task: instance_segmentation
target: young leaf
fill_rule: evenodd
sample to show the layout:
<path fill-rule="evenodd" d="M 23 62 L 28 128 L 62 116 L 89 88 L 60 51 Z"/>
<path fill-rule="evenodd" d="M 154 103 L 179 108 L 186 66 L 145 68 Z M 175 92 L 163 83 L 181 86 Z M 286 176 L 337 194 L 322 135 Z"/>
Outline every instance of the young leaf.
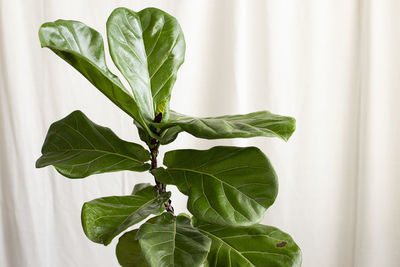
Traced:
<path fill-rule="evenodd" d="M 115 64 L 128 81 L 132 89 L 135 99 L 149 122 L 153 120 L 156 115 L 163 113 L 168 104 L 171 94 L 172 88 L 175 82 L 178 69 L 184 61 L 185 43 L 182 31 L 176 19 L 165 12 L 155 8 L 148 8 L 141 11 L 137 12 L 124 8 L 117 8 L 112 13 L 107 22 L 107 33 L 111 56 Z"/>
<path fill-rule="evenodd" d="M 181 267 L 185 267 L 189 266 L 194 267 L 201 266 L 206 258 L 212 241 L 192 226 L 189 218 L 183 215 L 174 216 L 170 213 L 164 213 L 149 220 L 140 227 L 137 236 L 141 249 L 148 263 L 152 267 L 168 266 Z"/>
<path fill-rule="evenodd" d="M 132 195 L 128 196 L 115 196 L 100 198 L 84 203 L 81 216 L 83 229 L 88 238 L 94 242 L 108 245 L 114 237 L 131 226 L 141 221 L 151 214 L 158 214 L 160 209 L 170 196 L 170 192 L 159 195 L 154 186 L 149 186 L 144 188 Z"/>
<path fill-rule="evenodd" d="M 138 241 L 136 239 L 136 234 L 138 230 L 137 229 L 132 231 L 127 232 L 120 237 L 118 243 L 116 247 L 116 254 L 119 264 L 123 267 L 149 267 L 145 259 L 142 254 Z"/>
<path fill-rule="evenodd" d="M 212 242 L 211 248 L 207 258 L 207 266 L 234 267 L 232 266 L 251 267 L 261 266 L 266 267 L 301 267 L 301 250 L 289 235 L 274 227 L 258 224 L 250 226 L 242 227 L 221 226 L 209 224 L 202 224 L 197 227 L 201 232 L 211 238 Z"/>
<path fill-rule="evenodd" d="M 171 127 L 178 126 L 182 129 L 179 131 L 185 131 L 197 137 L 207 139 L 236 138 L 246 138 L 259 136 L 270 137 L 278 137 L 286 141 L 290 138 L 295 129 L 295 119 L 293 118 L 273 114 L 267 111 L 262 111 L 241 115 L 230 115 L 215 117 L 198 118 L 180 114 L 171 110 L 169 119 L 160 123 L 152 123 L 153 126 L 164 130 Z"/>
<path fill-rule="evenodd" d="M 187 207 L 194 216 L 204 221 L 216 224 L 227 225 L 251 225 L 261 220 L 267 208 L 272 205 L 277 195 L 278 187 L 276 175 L 268 159 L 257 147 L 225 147 L 219 146 L 204 151 L 196 150 L 177 150 L 167 152 L 164 157 L 164 164 L 168 169 L 159 168 L 152 171 L 157 180 L 163 183 L 176 185 L 182 193 L 189 196 Z"/>
<path fill-rule="evenodd" d="M 150 160 L 150 153 L 140 145 L 119 139 L 109 128 L 103 127 L 96 124 L 91 121 L 80 111 L 75 111 L 66 117 L 52 124 L 49 129 L 42 150 L 42 156 L 37 160 L 36 165 L 37 168 L 53 165 L 63 175 L 70 178 L 83 178 L 92 174 L 124 170 L 137 171 L 147 171 L 151 166 L 146 162 Z"/>
<path fill-rule="evenodd" d="M 45 23 L 39 28 L 39 37 L 42 48 L 46 46 L 76 69 L 92 83 L 96 87 L 114 103 L 137 121 L 151 134 L 136 101 L 123 85 L 117 76 L 110 72 L 106 64 L 105 60 L 103 39 L 99 33 L 93 29 L 78 21 L 66 20 L 56 20 L 58 21 Z"/>
<path fill-rule="evenodd" d="M 145 188 L 150 187 L 148 186 L 153 186 L 149 183 L 138 183 L 137 185 L 136 183 L 133 189 L 131 194 L 133 195 Z"/>
<path fill-rule="evenodd" d="M 163 130 L 161 134 L 159 139 L 161 144 L 164 145 L 168 144 L 174 141 L 177 137 L 180 132 L 182 132 L 182 129 L 178 126 L 174 126 Z"/>
<path fill-rule="evenodd" d="M 158 137 L 157 137 L 162 145 L 165 145 L 170 143 L 174 141 L 182 130 L 179 126 L 175 126 L 173 127 L 167 128 L 161 131 Z M 134 121 L 134 123 L 137 127 L 139 136 L 142 141 L 151 146 L 151 142 L 152 138 L 147 135 L 145 131 L 141 125 Z"/>

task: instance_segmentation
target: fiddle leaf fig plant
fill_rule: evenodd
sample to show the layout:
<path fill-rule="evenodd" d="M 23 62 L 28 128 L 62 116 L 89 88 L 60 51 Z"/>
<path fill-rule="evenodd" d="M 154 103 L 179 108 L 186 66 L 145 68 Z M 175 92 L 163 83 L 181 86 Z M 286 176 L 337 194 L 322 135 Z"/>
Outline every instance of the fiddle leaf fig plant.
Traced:
<path fill-rule="evenodd" d="M 180 25 L 174 17 L 159 9 L 149 8 L 137 12 L 124 8 L 117 8 L 111 14 L 107 22 L 107 37 L 111 58 L 130 86 L 126 88 L 118 77 L 109 70 L 106 64 L 103 40 L 98 32 L 78 21 L 66 20 L 45 23 L 40 27 L 39 36 L 41 45 L 50 49 L 77 70 L 116 105 L 132 118 L 144 146 L 120 139 L 112 130 L 94 123 L 80 111 L 76 111 L 51 125 L 42 148 L 42 156 L 35 162 L 38 168 L 52 165 L 63 176 L 73 179 L 84 178 L 94 174 L 121 171 L 141 172 L 148 171 L 154 178 L 154 183 L 137 183 L 130 195 L 101 197 L 83 204 L 81 218 L 84 233 L 93 242 L 106 245 L 123 232 L 116 247 L 116 255 L 120 266 L 148 266 L 152 267 L 169 266 L 208 266 L 231 267 L 236 266 L 297 267 L 301 265 L 301 251 L 290 236 L 277 228 L 260 224 L 266 211 L 274 202 L 278 192 L 277 176 L 269 160 L 261 150 L 255 147 L 241 147 L 219 146 L 206 150 L 185 149 L 169 151 L 164 155 L 163 166 L 159 167 L 157 161 L 159 147 L 173 142 L 182 131 L 199 138 L 208 139 L 263 137 L 277 137 L 287 141 L 295 129 L 295 122 L 293 118 L 260 111 L 242 115 L 230 115 L 215 117 L 199 118 L 181 114 L 170 109 L 171 92 L 177 76 L 177 71 L 184 61 L 185 41 Z M 191 214 L 175 214 L 166 185 L 174 185 L 188 198 L 187 207 Z M 142 226 L 130 228 L 140 222 Z"/>

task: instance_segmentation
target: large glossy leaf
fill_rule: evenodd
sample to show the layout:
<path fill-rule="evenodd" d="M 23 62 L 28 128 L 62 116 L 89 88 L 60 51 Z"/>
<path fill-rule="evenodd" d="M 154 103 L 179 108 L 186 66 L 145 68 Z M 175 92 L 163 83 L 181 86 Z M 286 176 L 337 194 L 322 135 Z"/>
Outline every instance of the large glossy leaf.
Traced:
<path fill-rule="evenodd" d="M 189 218 L 183 215 L 174 216 L 170 213 L 164 213 L 151 219 L 142 225 L 137 233 L 137 237 L 142 251 L 149 265 L 153 267 L 164 267 L 168 266 L 181 267 L 185 267 L 189 266 L 193 267 L 200 266 L 206 258 L 212 241 L 192 226 Z"/>
<path fill-rule="evenodd" d="M 273 114 L 267 111 L 262 111 L 241 115 L 230 115 L 215 117 L 198 118 L 185 115 L 172 111 L 171 110 L 169 120 L 159 123 L 152 123 L 153 126 L 163 129 L 179 126 L 181 131 L 185 131 L 197 137 L 207 139 L 234 138 L 246 138 L 259 136 L 270 137 L 278 137 L 286 141 L 287 141 L 294 131 L 295 129 L 295 119 L 293 118 Z M 161 140 L 163 144 L 165 141 Z"/>
<path fill-rule="evenodd" d="M 127 232 L 120 237 L 118 243 L 116 247 L 116 254 L 119 264 L 123 267 L 148 267 L 147 263 L 141 252 L 138 240 L 136 238 L 137 229 L 132 231 Z"/>
<path fill-rule="evenodd" d="M 274 201 L 277 195 L 278 187 L 276 175 L 268 159 L 257 147 L 215 147 L 205 151 L 195 150 L 178 150 L 167 152 L 164 157 L 164 163 L 168 168 L 159 168 L 152 171 L 158 180 L 164 183 L 176 185 L 181 192 L 189 196 L 187 207 L 194 216 L 204 221 L 216 224 L 227 225 L 248 225 L 256 223 L 262 219 L 266 210 Z"/>
<path fill-rule="evenodd" d="M 230 267 L 238 266 L 245 267 L 301 267 L 301 250 L 289 235 L 274 227 L 257 224 L 252 226 L 240 227 L 221 226 L 209 224 L 202 224 L 197 227 L 201 232 L 211 238 L 212 242 L 211 248 L 207 258 L 207 266 Z"/>
<path fill-rule="evenodd" d="M 169 101 L 171 95 L 171 91 L 176 79 L 177 72 L 184 60 L 185 47 L 185 43 L 182 31 L 176 19 L 165 12 L 155 8 L 148 8 L 141 11 L 137 12 L 124 8 L 117 8 L 112 13 L 107 22 L 107 32 L 111 56 L 116 65 L 128 81 L 131 87 L 136 100 L 147 118 L 152 121 L 157 113 L 164 113 Z"/>
<path fill-rule="evenodd" d="M 99 33 L 93 29 L 78 21 L 64 20 L 56 20 L 58 21 L 45 23 L 40 28 L 39 33 L 39 37 L 42 47 L 47 47 L 75 68 L 114 103 L 131 116 L 142 125 L 151 136 L 151 133 L 137 103 L 132 95 L 123 85 L 117 76 L 110 72 L 106 64 L 105 60 L 103 39 Z"/>
<path fill-rule="evenodd" d="M 149 152 L 140 145 L 119 139 L 109 128 L 103 127 L 96 124 L 91 121 L 80 111 L 75 111 L 66 117 L 52 124 L 49 129 L 42 150 L 42 156 L 37 160 L 36 165 L 37 168 L 53 165 L 63 175 L 70 178 L 82 178 L 92 174 L 124 170 L 139 171 L 149 170 L 150 166 L 147 162 L 150 158 Z"/>
<path fill-rule="evenodd" d="M 131 226 L 141 221 L 150 215 L 159 213 L 160 209 L 169 198 L 170 196 L 170 191 L 159 196 L 156 189 L 154 186 L 147 186 L 129 196 L 117 196 L 105 197 L 86 202 L 84 204 L 82 208 L 82 224 L 84 231 L 88 238 L 94 242 L 108 245 L 114 237 Z"/>

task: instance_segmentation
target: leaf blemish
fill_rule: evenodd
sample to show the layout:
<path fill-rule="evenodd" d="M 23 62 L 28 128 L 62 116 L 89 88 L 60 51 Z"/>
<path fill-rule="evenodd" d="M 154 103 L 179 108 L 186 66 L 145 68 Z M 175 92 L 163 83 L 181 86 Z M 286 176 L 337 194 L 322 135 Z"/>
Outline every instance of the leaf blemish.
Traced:
<path fill-rule="evenodd" d="M 287 242 L 286 241 L 282 241 L 281 243 L 276 244 L 276 247 L 283 247 L 287 245 Z"/>

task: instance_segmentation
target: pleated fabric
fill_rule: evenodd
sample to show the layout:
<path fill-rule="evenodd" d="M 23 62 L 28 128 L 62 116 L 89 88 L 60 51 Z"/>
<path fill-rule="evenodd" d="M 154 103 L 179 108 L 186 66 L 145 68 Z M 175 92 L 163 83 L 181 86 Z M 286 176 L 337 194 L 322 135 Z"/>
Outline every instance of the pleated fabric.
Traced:
<path fill-rule="evenodd" d="M 184 31 L 187 45 L 186 61 L 179 72 L 170 107 L 179 112 L 197 116 L 210 116 L 268 110 L 274 113 L 293 116 L 297 119 L 297 130 L 287 143 L 277 139 L 260 138 L 211 141 L 201 140 L 184 133 L 172 144 L 162 148 L 162 152 L 179 148 L 205 149 L 217 145 L 258 146 L 268 155 L 279 177 L 280 189 L 276 202 L 268 211 L 263 223 L 276 226 L 291 234 L 303 250 L 303 267 L 398 267 L 400 263 L 400 95 L 400 2 L 396 0 L 305 0 L 281 1 L 209 0 L 109 1 L 103 0 L 67 1 L 45 0 L 0 0 L 0 267 L 64 267 L 119 266 L 115 256 L 116 239 L 107 247 L 92 243 L 84 235 L 80 222 L 80 210 L 83 202 L 104 196 L 129 194 L 135 183 L 154 181 L 150 174 L 125 172 L 96 175 L 85 179 L 69 180 L 58 174 L 53 168 L 35 169 L 35 161 L 39 156 L 46 132 L 51 123 L 64 117 L 74 110 L 81 110 L 96 123 L 112 128 L 121 138 L 139 143 L 139 138 L 130 118 L 109 101 L 76 71 L 49 50 L 40 48 L 37 31 L 42 23 L 61 18 L 79 20 L 96 29 L 105 37 L 105 24 L 108 16 L 115 7 L 124 6 L 137 11 L 149 6 L 158 7 L 177 17 Z M 173 195 L 172 203 L 178 213 L 186 211 L 186 198 L 171 186 Z M 114 74 L 118 72 L 107 54 L 107 63 Z"/>

